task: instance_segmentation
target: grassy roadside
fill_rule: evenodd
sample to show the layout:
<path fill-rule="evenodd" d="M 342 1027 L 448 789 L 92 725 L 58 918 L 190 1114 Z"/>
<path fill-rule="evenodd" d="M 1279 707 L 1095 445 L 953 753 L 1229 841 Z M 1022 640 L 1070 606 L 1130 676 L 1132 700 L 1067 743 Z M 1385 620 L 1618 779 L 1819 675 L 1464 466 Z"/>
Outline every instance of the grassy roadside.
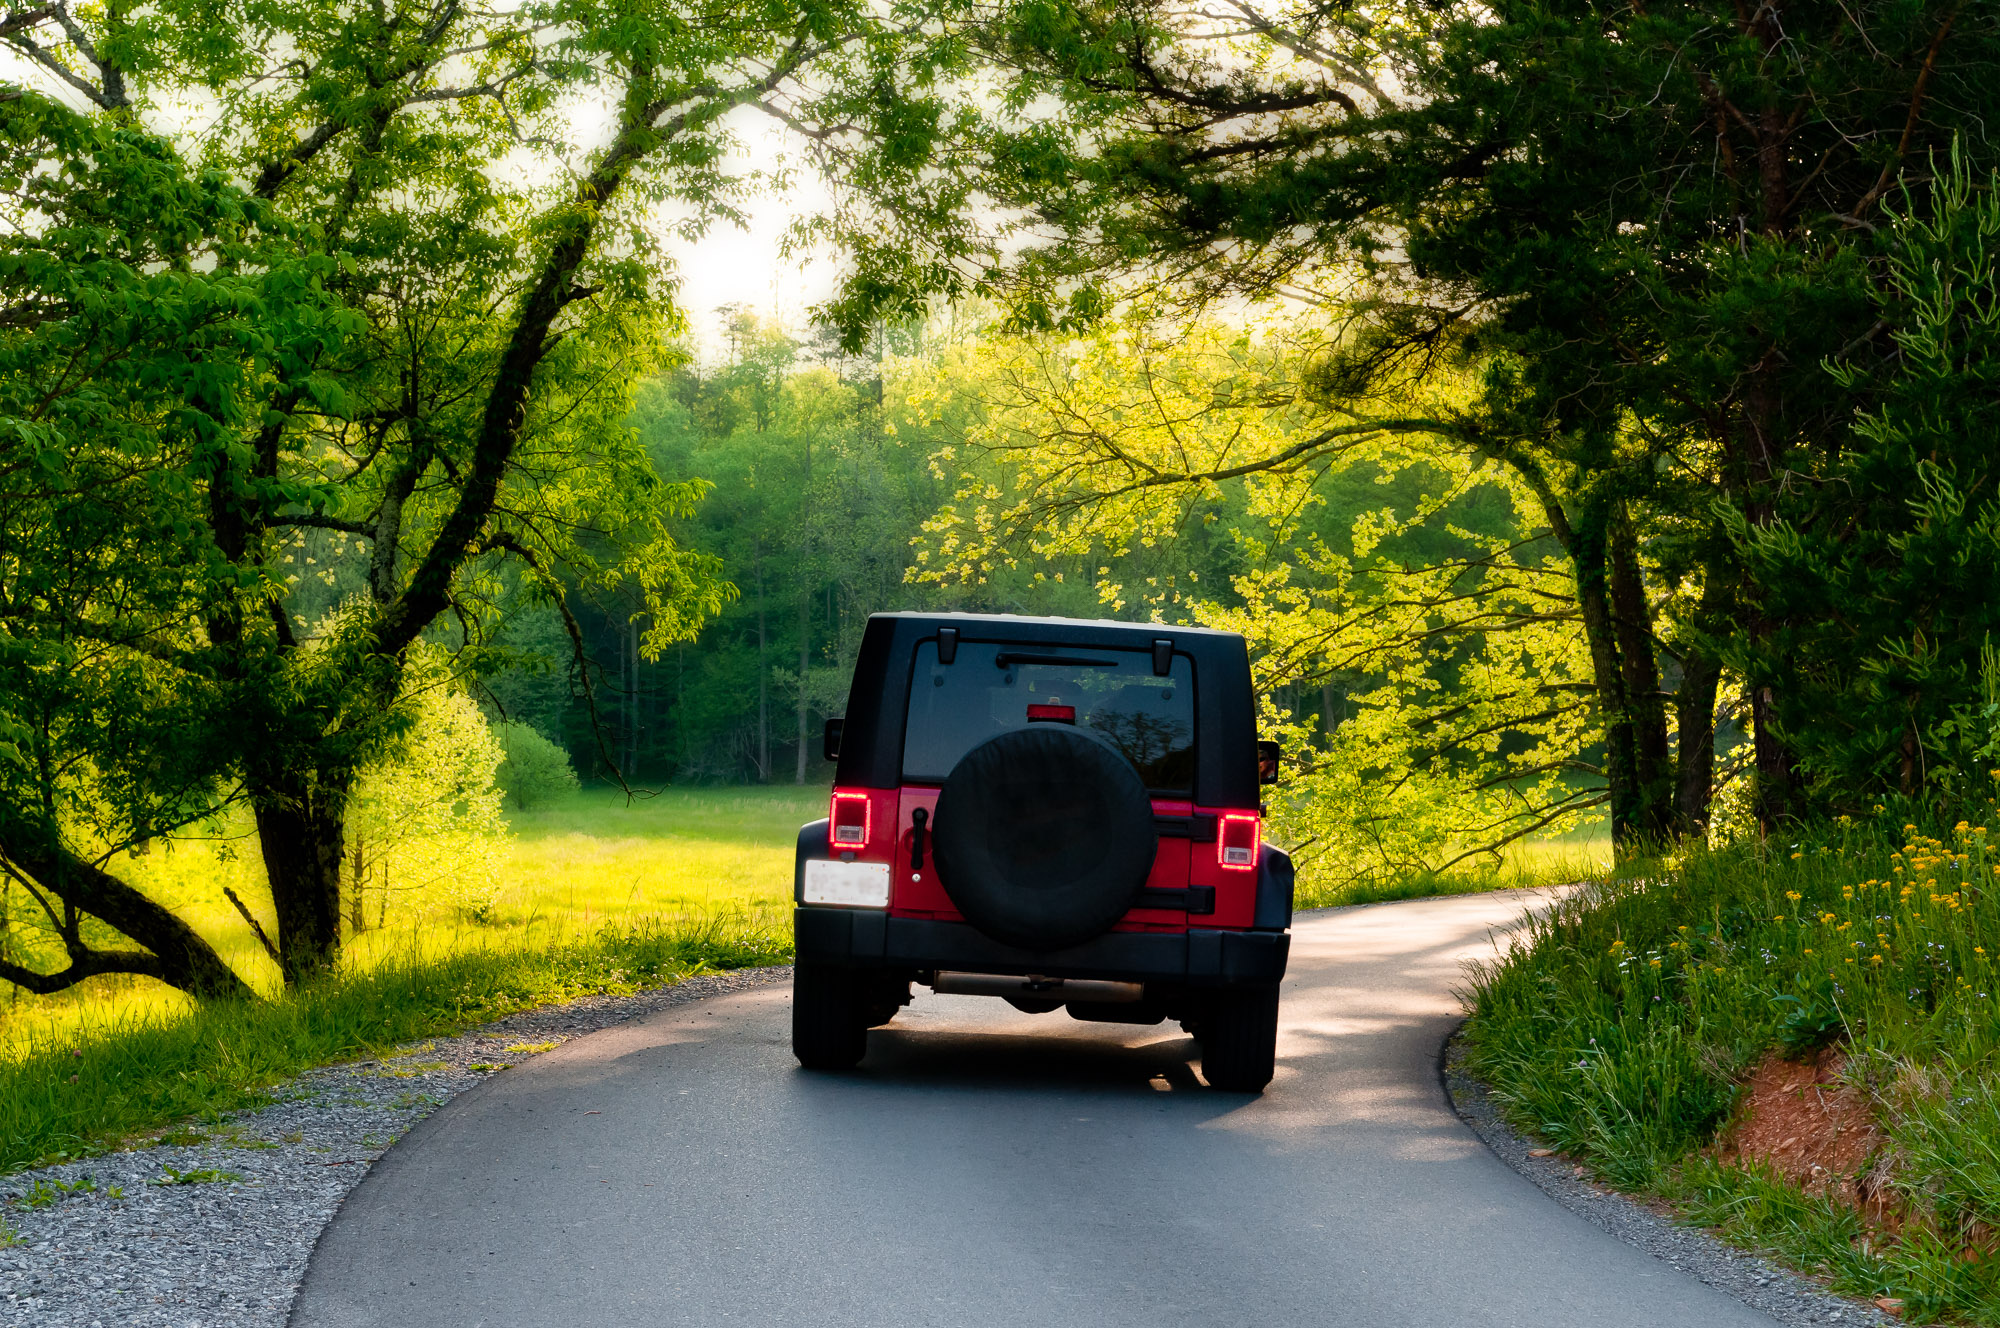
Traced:
<path fill-rule="evenodd" d="M 377 1054 L 414 1039 L 450 1034 L 514 1011 L 591 994 L 619 993 L 668 984 L 702 972 L 786 962 L 792 952 L 789 926 L 777 929 L 744 916 L 720 915 L 605 928 L 595 937 L 542 948 L 463 949 L 431 957 L 414 954 L 263 1003 L 197 1008 L 173 1017 L 89 1023 L 69 1041 L 43 1040 L 0 1062 L 0 1171 L 70 1159 L 190 1117 L 212 1123 L 223 1113 L 263 1103 L 261 1090 L 312 1067 Z"/>
<path fill-rule="evenodd" d="M 2000 1067 L 2000 973 L 2000 850 L 2000 809 L 1988 802 L 1964 822 L 1920 825 L 1888 812 L 1866 823 L 1835 824 L 1797 842 L 1694 852 L 1582 891 L 1552 910 L 1511 956 L 1480 974 L 1467 1031 L 1468 1068 L 1496 1089 L 1514 1121 L 1624 1188 L 1661 1196 L 1740 1243 L 1770 1250 L 1854 1295 L 1893 1298 L 1906 1318 L 2000 1324 Z M 1711 1144 L 1733 1113 L 1745 1074 L 1772 1052 L 1800 1059 L 1837 1052 L 1843 1087 L 1867 1102 L 1879 1137 L 1860 1171 L 1808 1193 L 1756 1162 L 1740 1166 Z M 1872 1212 L 1844 1199 L 1850 1188 L 1878 1196 Z"/>
<path fill-rule="evenodd" d="M 520 1009 L 602 992 L 623 993 L 709 971 L 789 961 L 791 856 L 796 827 L 824 806 L 820 789 L 673 790 L 633 804 L 612 791 L 587 791 L 549 810 L 516 816 L 506 887 L 486 919 L 411 915 L 353 938 L 340 976 L 302 992 L 282 993 L 274 971 L 220 892 L 228 884 L 257 904 L 243 856 L 224 845 L 182 845 L 158 868 L 162 895 L 173 899 L 270 998 L 259 1004 L 202 1008 L 157 985 L 130 979 L 98 980 L 55 999 L 18 996 L 0 1010 L 0 1172 L 86 1153 L 186 1118 L 206 1119 L 262 1101 L 260 1090 L 314 1066 L 371 1055 L 413 1039 L 451 1033 Z"/>
<path fill-rule="evenodd" d="M 419 910 L 405 897 L 391 895 L 385 926 L 376 926 L 380 894 L 371 895 L 368 930 L 346 938 L 343 966 L 355 973 L 461 952 L 541 950 L 587 942 L 607 926 L 650 925 L 659 918 L 688 919 L 743 913 L 758 925 L 783 923 L 789 910 L 792 845 L 798 824 L 824 813 L 825 790 L 783 788 L 675 789 L 631 802 L 614 789 L 591 788 L 533 813 L 510 812 L 513 836 L 500 864 L 501 888 L 490 911 L 476 920 L 450 910 Z M 192 924 L 262 995 L 277 996 L 283 988 L 278 971 L 223 891 L 232 888 L 274 934 L 275 922 L 247 822 L 234 837 L 183 842 L 121 865 L 121 870 Z M 71 1039 L 89 1025 L 178 1017 L 192 1009 L 192 1002 L 155 982 L 132 977 L 104 977 L 46 999 L 11 991 L 0 995 L 0 1057 L 41 1041 Z M 19 955 L 29 919 L 16 916 L 9 927 L 9 943 Z M 60 965 L 59 949 L 41 955 L 44 966 Z M 14 913 L 26 914 L 16 892 Z"/>

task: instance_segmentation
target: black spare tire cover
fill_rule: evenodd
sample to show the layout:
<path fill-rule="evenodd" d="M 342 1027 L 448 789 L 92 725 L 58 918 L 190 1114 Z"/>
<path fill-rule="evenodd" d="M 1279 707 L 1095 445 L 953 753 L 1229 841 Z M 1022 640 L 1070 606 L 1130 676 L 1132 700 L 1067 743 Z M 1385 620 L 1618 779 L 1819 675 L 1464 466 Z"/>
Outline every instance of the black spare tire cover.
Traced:
<path fill-rule="evenodd" d="M 1109 745 L 1067 726 L 1043 721 L 996 736 L 967 753 L 947 776 L 936 804 L 933 857 L 941 886 L 972 925 L 996 941 L 1036 951 L 1062 950 L 1105 932 L 1131 908 L 1152 869 L 1158 845 L 1147 788 L 1129 762 Z"/>

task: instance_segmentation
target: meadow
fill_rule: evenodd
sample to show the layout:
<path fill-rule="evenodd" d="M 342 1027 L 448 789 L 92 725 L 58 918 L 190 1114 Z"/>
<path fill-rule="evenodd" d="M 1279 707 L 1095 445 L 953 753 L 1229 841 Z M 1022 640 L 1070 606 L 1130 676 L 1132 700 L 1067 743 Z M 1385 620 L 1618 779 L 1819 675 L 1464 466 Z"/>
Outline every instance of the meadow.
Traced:
<path fill-rule="evenodd" d="M 814 788 L 672 789 L 629 801 L 615 790 L 589 789 L 534 812 L 514 814 L 501 892 L 478 919 L 450 910 L 401 909 L 393 894 L 386 924 L 351 938 L 339 977 L 288 995 L 253 933 L 222 892 L 228 886 L 271 926 L 253 841 L 229 836 L 157 847 L 133 865 L 150 890 L 177 907 L 270 999 L 253 1005 L 200 1007 L 161 985 L 131 978 L 97 978 L 50 999 L 13 992 L 0 1014 L 0 1171 L 81 1154 L 185 1118 L 206 1119 L 259 1102 L 262 1089 L 314 1065 L 371 1055 L 412 1039 L 447 1033 L 523 1008 L 594 993 L 630 991 L 720 969 L 786 962 L 790 955 L 790 884 L 796 827 L 824 811 L 824 791 Z"/>
<path fill-rule="evenodd" d="M 512 839 L 502 856 L 500 890 L 490 910 L 475 919 L 461 910 L 416 907 L 416 902 L 391 891 L 383 926 L 379 892 L 366 905 L 369 929 L 347 939 L 344 965 L 363 972 L 387 962 L 571 942 L 602 929 L 650 920 L 728 917 L 763 926 L 787 921 L 793 839 L 800 824 L 824 813 L 824 790 L 788 788 L 670 789 L 631 799 L 613 788 L 587 788 L 531 812 L 509 811 Z M 159 846 L 124 867 L 129 878 L 181 914 L 263 995 L 276 995 L 281 986 L 278 970 L 225 894 L 226 888 L 247 902 L 268 934 L 275 926 L 247 819 L 219 836 Z M 186 1009 L 185 997 L 143 979 L 112 977 L 93 980 L 58 996 L 38 1000 L 16 992 L 0 1016 L 7 1044 L 78 1019 L 124 1018 L 143 1010 Z M 28 921 L 17 890 L 9 896 L 18 927 Z"/>

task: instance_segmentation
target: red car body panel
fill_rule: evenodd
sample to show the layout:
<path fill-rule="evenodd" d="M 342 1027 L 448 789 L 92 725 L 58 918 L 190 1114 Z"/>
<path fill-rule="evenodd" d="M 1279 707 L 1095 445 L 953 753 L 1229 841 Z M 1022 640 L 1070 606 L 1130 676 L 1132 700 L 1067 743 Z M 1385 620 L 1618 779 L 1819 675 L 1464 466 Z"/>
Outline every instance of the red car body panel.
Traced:
<path fill-rule="evenodd" d="M 928 820 L 934 816 L 939 787 L 908 784 L 897 790 L 836 788 L 830 814 L 836 825 L 844 814 L 851 823 L 853 805 L 865 799 L 867 835 L 862 845 L 835 845 L 843 857 L 851 852 L 855 861 L 887 862 L 891 868 L 890 916 L 956 922 L 965 920 L 939 881 L 930 861 L 928 833 L 921 863 L 915 861 L 915 813 L 921 809 Z M 1162 907 L 1134 907 L 1112 930 L 1125 932 L 1185 932 L 1191 925 L 1205 929 L 1249 929 L 1254 921 L 1256 878 L 1255 866 L 1231 868 L 1221 864 L 1221 834 L 1209 842 L 1162 834 L 1146 887 L 1163 889 L 1214 888 L 1214 912 L 1194 914 Z M 1169 818 L 1205 816 L 1257 819 L 1257 810 L 1203 808 L 1184 800 L 1153 798 L 1154 815 Z"/>

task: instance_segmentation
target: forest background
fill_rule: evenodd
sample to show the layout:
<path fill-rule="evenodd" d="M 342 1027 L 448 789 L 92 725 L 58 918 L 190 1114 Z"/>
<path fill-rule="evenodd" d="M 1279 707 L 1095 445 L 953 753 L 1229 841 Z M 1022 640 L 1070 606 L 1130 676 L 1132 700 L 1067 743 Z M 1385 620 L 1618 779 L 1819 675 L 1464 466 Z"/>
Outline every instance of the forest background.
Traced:
<path fill-rule="evenodd" d="M 1519 1117 L 1626 1183 L 1682 1191 L 1924 1313 L 2000 1316 L 2000 1030 L 1991 996 L 2000 925 L 1988 823 L 2000 814 L 2000 148 L 2000 8 L 1958 0 L 1300 3 L 586 0 L 47 4 L 0 16 L 11 81 L 0 93 L 0 894 L 7 908 L 0 978 L 76 1009 L 160 996 L 130 1028 L 51 1022 L 0 1065 L 6 1159 L 20 1163 L 231 1103 L 292 1069 L 537 1001 L 784 956 L 782 843 L 757 862 L 696 856 L 703 888 L 673 894 L 607 849 L 619 906 L 590 895 L 553 932 L 497 902 L 508 826 L 570 880 L 581 846 L 531 819 L 538 800 L 611 842 L 615 814 L 772 825 L 810 810 L 778 796 L 827 777 L 813 755 L 869 611 L 916 606 L 1153 619 L 1232 628 L 1249 640 L 1265 731 L 1288 751 L 1270 822 L 1322 903 L 1406 881 L 1484 884 L 1511 844 L 1604 814 L 1618 863 L 1479 981 L 1468 1046 Z M 726 354 L 696 358 L 666 243 L 736 223 L 759 185 L 730 165 L 746 117 L 779 125 L 828 193 L 794 237 L 841 255 L 842 286 L 797 327 L 726 313 Z M 1749 1172 L 1686 1171 L 1771 1048 L 1843 1057 L 1883 1136 L 1898 1225 L 1862 1237 L 1859 1210 Z M 576 772 L 640 796 L 616 810 L 567 791 Z M 718 814 L 699 785 L 769 784 Z M 733 885 L 775 885 L 761 915 Z"/>
<path fill-rule="evenodd" d="M 276 926 L 231 899 L 291 988 L 333 971 L 389 858 L 446 886 L 428 905 L 480 912 L 502 767 L 632 781 L 804 781 L 866 612 L 900 604 L 1169 618 L 1238 629 L 1249 639 L 1268 731 L 1291 748 L 1293 779 L 1272 810 L 1315 896 L 1476 865 L 1601 807 L 1623 858 L 1904 803 L 1927 816 L 1981 792 L 1999 748 L 1992 377 L 1991 13 L 1901 0 L 1790 25 L 1716 6 L 1149 7 L 769 4 L 756 10 L 563 2 L 529 9 L 264 7 L 175 23 L 57 2 L 0 23 L 27 82 L 0 95 L 15 230 L 6 239 L 5 721 L 0 850 L 30 933 L 0 973 L 42 994 L 116 974 L 151 978 L 206 1000 L 252 989 L 127 863 L 184 838 L 255 845 Z M 797 234 L 843 254 L 843 283 L 806 332 L 732 316 L 722 361 L 695 369 L 663 239 L 735 223 L 757 181 L 729 168 L 744 115 L 783 125 L 829 192 Z"/>

